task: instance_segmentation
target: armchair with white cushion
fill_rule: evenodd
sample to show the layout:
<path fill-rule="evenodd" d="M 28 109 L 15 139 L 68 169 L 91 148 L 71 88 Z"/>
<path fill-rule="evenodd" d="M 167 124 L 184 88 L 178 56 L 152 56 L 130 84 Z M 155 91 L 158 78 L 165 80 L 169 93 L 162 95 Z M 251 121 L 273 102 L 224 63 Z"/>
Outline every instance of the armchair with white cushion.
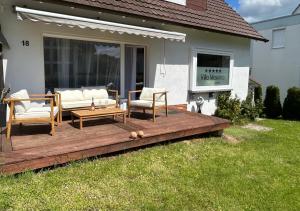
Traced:
<path fill-rule="evenodd" d="M 160 108 L 163 107 L 165 108 L 165 113 L 167 117 L 168 115 L 167 94 L 167 93 L 166 89 L 162 88 L 149 88 L 145 87 L 141 90 L 131 91 L 128 92 L 128 118 L 130 118 L 131 113 L 131 109 L 134 108 L 143 109 L 144 114 L 146 109 L 151 110 L 152 110 L 153 118 L 153 122 L 155 122 L 156 111 Z M 141 93 L 139 99 L 137 100 L 132 100 L 131 98 L 133 93 Z"/>
<path fill-rule="evenodd" d="M 12 124 L 17 123 L 21 124 L 24 123 L 49 123 L 51 127 L 51 131 L 50 134 L 53 135 L 55 134 L 55 118 L 57 126 L 60 120 L 59 115 L 60 114 L 59 109 L 59 99 L 57 94 L 39 94 L 29 95 L 26 89 L 24 89 L 10 95 L 10 97 L 4 100 L 9 106 L 9 117 L 7 127 L 7 139 L 10 139 L 11 133 Z M 47 101 L 50 104 L 46 104 Z M 40 103 L 33 103 L 38 102 Z"/>

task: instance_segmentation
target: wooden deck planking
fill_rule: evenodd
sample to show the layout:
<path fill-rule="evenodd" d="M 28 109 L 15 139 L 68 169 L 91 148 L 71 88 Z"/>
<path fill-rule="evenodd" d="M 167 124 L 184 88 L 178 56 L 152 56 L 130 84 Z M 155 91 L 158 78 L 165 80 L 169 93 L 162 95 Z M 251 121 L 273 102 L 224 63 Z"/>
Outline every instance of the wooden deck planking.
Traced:
<path fill-rule="evenodd" d="M 39 133 L 34 133 L 35 129 L 31 126 L 23 126 L 22 130 L 27 132 L 23 133 L 14 128 L 15 131 L 12 137 L 13 152 L 0 153 L 0 161 L 4 162 L 0 167 L 0 171 L 4 173 L 15 173 L 24 171 L 28 169 L 35 169 L 64 163 L 72 161 L 95 156 L 151 144 L 198 134 L 221 130 L 229 126 L 228 121 L 218 118 L 184 112 L 175 112 L 174 114 L 170 114 L 168 118 L 161 116 L 157 118 L 157 122 L 153 123 L 151 120 L 144 117 L 142 119 L 137 116 L 128 120 L 126 125 L 107 119 L 103 119 L 88 123 L 82 130 L 72 127 L 69 121 L 64 122 L 62 126 L 58 127 L 56 136 L 53 137 L 41 132 L 47 132 L 47 127 L 41 126 L 34 126 L 43 128 Z M 129 131 L 144 130 L 145 137 L 133 140 L 129 138 Z"/>

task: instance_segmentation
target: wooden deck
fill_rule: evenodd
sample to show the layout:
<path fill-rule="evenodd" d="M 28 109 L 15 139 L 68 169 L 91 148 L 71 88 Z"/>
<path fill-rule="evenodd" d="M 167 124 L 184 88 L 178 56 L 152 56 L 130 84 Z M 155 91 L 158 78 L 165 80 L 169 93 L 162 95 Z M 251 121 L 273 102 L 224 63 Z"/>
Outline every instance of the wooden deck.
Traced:
<path fill-rule="evenodd" d="M 3 140 L 2 147 L 2 152 L 0 152 L 0 173 L 5 174 L 11 174 L 65 163 L 72 161 L 119 151 L 175 139 L 200 134 L 222 130 L 229 126 L 229 122 L 222 119 L 188 112 L 184 112 L 177 109 L 171 109 L 167 118 L 163 115 L 158 116 L 157 120 L 154 124 L 151 120 L 151 115 L 139 113 L 133 113 L 133 117 L 127 120 L 127 125 L 109 118 L 98 119 L 85 122 L 83 130 L 78 129 L 79 122 L 77 127 L 73 127 L 70 120 L 66 120 L 58 127 L 56 127 L 56 136 L 49 136 L 49 126 L 45 125 L 32 125 L 14 126 L 12 130 L 12 141 Z M 129 138 L 131 131 L 137 131 L 142 130 L 146 136 L 134 140 Z"/>

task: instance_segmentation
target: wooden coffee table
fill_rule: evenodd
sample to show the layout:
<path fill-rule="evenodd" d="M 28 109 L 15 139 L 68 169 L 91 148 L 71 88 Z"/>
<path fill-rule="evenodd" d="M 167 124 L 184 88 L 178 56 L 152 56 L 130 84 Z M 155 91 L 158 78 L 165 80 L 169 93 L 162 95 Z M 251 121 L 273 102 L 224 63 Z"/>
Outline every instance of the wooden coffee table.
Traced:
<path fill-rule="evenodd" d="M 74 117 L 75 117 L 79 118 L 80 122 L 80 129 L 82 129 L 83 125 L 83 121 L 84 119 L 88 119 L 97 118 L 105 116 L 112 116 L 115 120 L 116 118 L 116 116 L 121 115 L 123 116 L 123 123 L 126 124 L 126 116 L 127 112 L 126 111 L 119 108 L 101 108 L 93 111 L 89 110 L 77 110 L 71 111 L 72 123 L 74 126 Z"/>

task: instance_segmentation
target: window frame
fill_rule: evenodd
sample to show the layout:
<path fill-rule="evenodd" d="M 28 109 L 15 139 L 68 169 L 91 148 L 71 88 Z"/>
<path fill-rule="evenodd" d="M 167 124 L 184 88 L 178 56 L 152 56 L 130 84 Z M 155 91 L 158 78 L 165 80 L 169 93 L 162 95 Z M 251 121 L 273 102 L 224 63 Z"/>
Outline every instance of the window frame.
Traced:
<path fill-rule="evenodd" d="M 280 27 L 282 28 L 276 28 L 272 29 L 271 40 L 272 38 L 271 47 L 273 49 L 278 49 L 285 48 L 286 40 L 286 35 L 285 37 L 286 33 L 286 28 L 284 27 Z M 276 31 L 283 31 L 284 35 L 283 40 L 283 45 L 281 46 L 274 46 L 274 32 Z"/>
<path fill-rule="evenodd" d="M 234 56 L 232 52 L 227 51 L 217 50 L 205 49 L 193 48 L 192 51 L 191 55 L 190 76 L 190 83 L 189 81 L 190 86 L 190 90 L 193 92 L 206 92 L 223 91 L 232 90 L 233 66 L 234 68 Z M 230 57 L 229 70 L 229 83 L 228 85 L 224 85 L 204 86 L 197 86 L 197 55 L 199 54 L 206 54 L 220 56 L 228 56 Z"/>

